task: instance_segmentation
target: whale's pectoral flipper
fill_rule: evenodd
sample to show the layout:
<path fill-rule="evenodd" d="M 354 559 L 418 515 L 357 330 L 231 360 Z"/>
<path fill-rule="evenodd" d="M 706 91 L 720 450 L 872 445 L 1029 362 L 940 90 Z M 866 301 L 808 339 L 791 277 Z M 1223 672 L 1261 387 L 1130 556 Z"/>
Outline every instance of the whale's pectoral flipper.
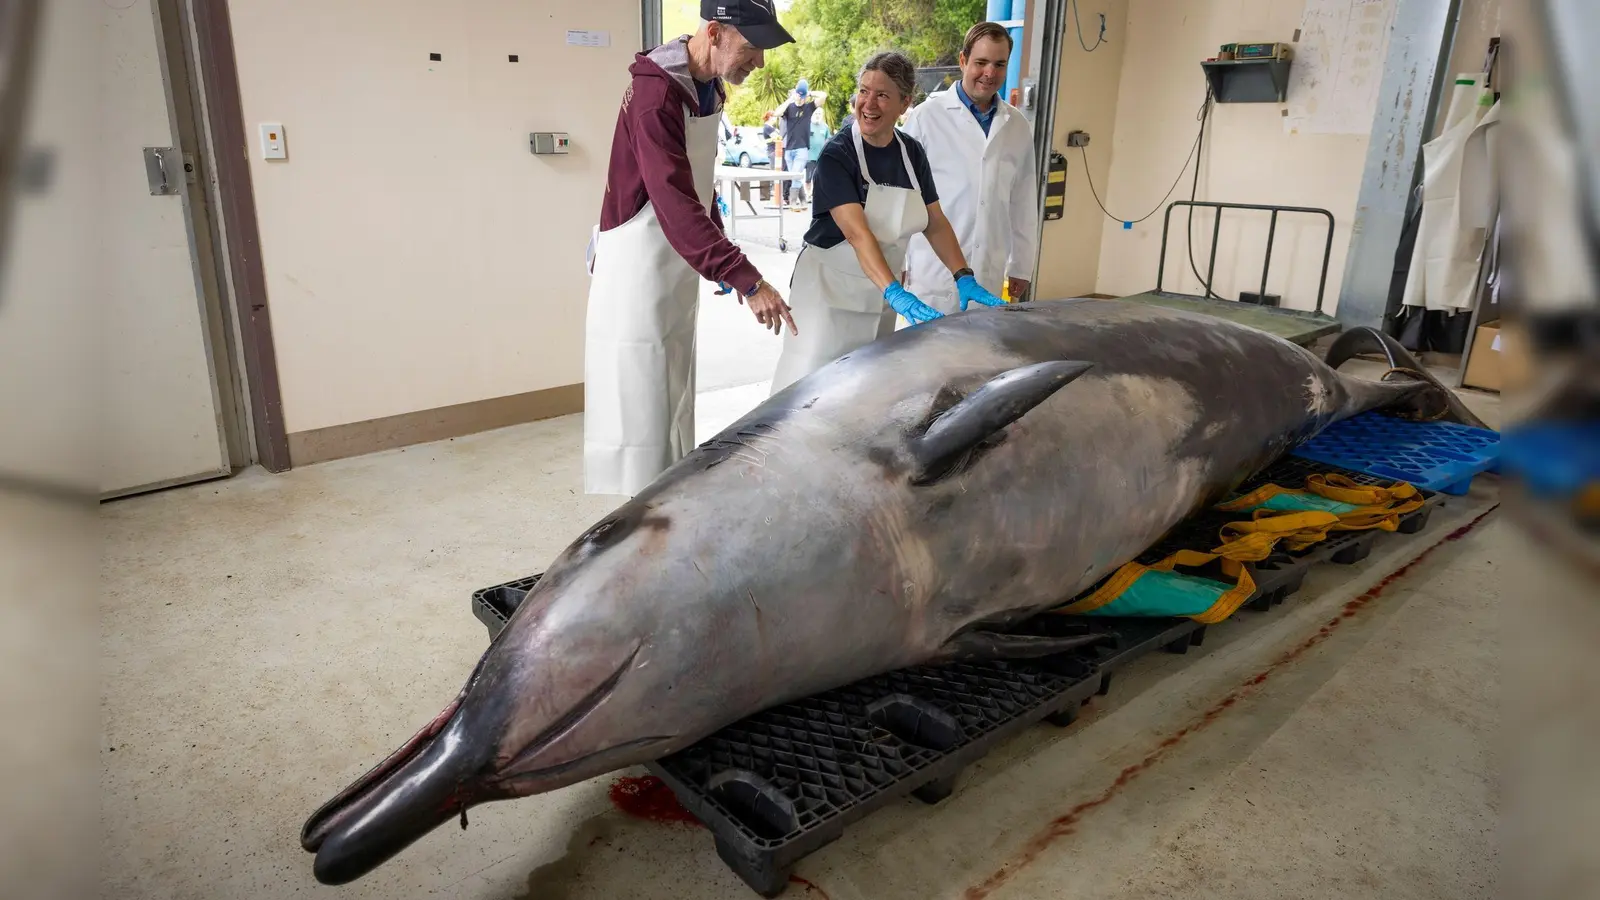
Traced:
<path fill-rule="evenodd" d="M 923 485 L 935 482 L 965 468 L 985 446 L 992 445 L 999 431 L 1014 422 L 1064 386 L 1092 368 L 1092 363 L 1073 360 L 1056 360 L 1009 370 L 995 377 L 947 409 L 936 409 L 922 433 L 911 440 L 910 449 L 915 464 L 911 479 L 914 484 Z"/>
<path fill-rule="evenodd" d="M 1053 655 L 1105 643 L 1115 643 L 1115 636 L 1107 634 L 1085 634 L 1061 636 L 1016 635 L 985 631 L 972 631 L 958 635 L 943 645 L 937 658 L 942 662 L 1034 658 Z"/>

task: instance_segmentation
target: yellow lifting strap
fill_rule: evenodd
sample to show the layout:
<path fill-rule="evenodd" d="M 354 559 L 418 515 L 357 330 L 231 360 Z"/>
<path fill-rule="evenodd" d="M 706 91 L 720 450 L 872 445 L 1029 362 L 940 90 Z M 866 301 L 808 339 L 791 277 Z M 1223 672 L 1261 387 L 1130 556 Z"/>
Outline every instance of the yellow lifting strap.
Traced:
<path fill-rule="evenodd" d="M 1401 482 L 1387 487 L 1363 486 L 1343 475 L 1309 475 L 1303 491 L 1294 491 L 1270 484 L 1215 506 L 1220 511 L 1251 511 L 1251 518 L 1227 523 L 1220 529 L 1220 545 L 1210 552 L 1182 550 L 1148 566 L 1133 562 L 1126 563 L 1092 594 L 1051 612 L 1082 615 L 1113 603 L 1147 572 L 1171 572 L 1178 567 L 1199 567 L 1220 559 L 1222 571 L 1235 582 L 1207 609 L 1190 617 L 1207 625 L 1225 620 L 1255 593 L 1256 586 L 1243 563 L 1265 560 L 1280 542 L 1297 552 L 1325 539 L 1330 532 L 1377 529 L 1395 532 L 1401 517 L 1423 506 L 1424 499 L 1412 484 Z M 1320 508 L 1297 509 L 1293 506 L 1316 506 L 1314 497 L 1333 502 Z"/>

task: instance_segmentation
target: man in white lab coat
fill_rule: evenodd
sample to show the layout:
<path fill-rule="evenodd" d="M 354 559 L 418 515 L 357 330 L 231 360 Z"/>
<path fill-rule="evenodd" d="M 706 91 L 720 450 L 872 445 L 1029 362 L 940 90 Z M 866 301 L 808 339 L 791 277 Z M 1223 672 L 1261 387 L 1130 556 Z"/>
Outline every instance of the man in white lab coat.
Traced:
<path fill-rule="evenodd" d="M 910 113 L 904 130 L 925 147 L 942 206 L 981 285 L 997 295 L 1004 289 L 1013 303 L 1026 298 L 1037 255 L 1038 213 L 1037 166 L 1031 125 L 1021 112 L 997 96 L 1006 81 L 1006 69 L 1012 46 L 1010 35 L 996 22 L 981 22 L 968 31 L 959 60 L 963 78 L 949 89 L 932 93 Z M 918 234 L 909 243 L 904 284 L 926 303 L 947 314 L 959 311 L 959 301 L 950 275 L 924 237 Z"/>

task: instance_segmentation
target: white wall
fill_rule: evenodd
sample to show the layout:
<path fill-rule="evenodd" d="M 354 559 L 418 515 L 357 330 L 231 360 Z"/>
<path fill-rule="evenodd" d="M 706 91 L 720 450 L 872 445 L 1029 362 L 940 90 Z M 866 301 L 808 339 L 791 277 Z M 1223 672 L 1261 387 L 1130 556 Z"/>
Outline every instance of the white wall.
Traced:
<path fill-rule="evenodd" d="M 1303 19 L 1306 0 L 1129 0 L 1126 29 L 1120 34 L 1123 55 L 1114 138 L 1091 145 L 1091 158 L 1109 148 L 1113 162 L 1103 196 L 1112 213 L 1132 218 L 1143 215 L 1159 204 L 1183 165 L 1197 134 L 1196 114 L 1207 90 L 1200 62 L 1215 55 L 1223 42 L 1290 41 Z M 1364 165 L 1373 104 L 1346 110 L 1329 134 L 1329 110 L 1321 110 L 1322 131 L 1306 128 L 1284 114 L 1318 115 L 1291 95 L 1288 103 L 1220 103 L 1212 108 L 1197 199 L 1319 207 L 1331 210 L 1337 221 L 1323 311 L 1334 312 Z M 1117 296 L 1148 290 L 1155 285 L 1161 240 L 1162 212 L 1128 230 L 1103 218 L 1096 290 Z M 1284 216 L 1279 219 L 1268 292 L 1282 294 L 1285 307 L 1308 309 L 1314 306 L 1326 231 L 1324 220 Z M 1224 213 L 1213 289 L 1228 299 L 1259 286 L 1267 224 L 1266 213 Z M 1382 23 L 1394 0 L 1359 5 L 1362 20 L 1343 23 L 1371 44 L 1367 54 L 1377 59 L 1369 78 L 1379 77 L 1388 34 Z M 1174 214 L 1165 289 L 1197 294 L 1202 290 L 1186 262 L 1182 208 Z M 1211 212 L 1195 212 L 1193 248 L 1196 266 L 1204 273 L 1210 249 Z M 1352 97 L 1348 72 L 1344 83 L 1324 85 L 1325 97 Z M 1190 198 L 1192 171 L 1167 201 Z M 1301 44 L 1295 65 L 1305 65 L 1306 48 Z M 1333 59 L 1315 59 L 1325 70 Z"/>
<path fill-rule="evenodd" d="M 588 282 L 583 256 L 590 228 L 597 220 L 614 125 L 632 54 L 640 48 L 638 0 L 598 0 L 581 4 L 543 0 L 231 0 L 230 5 L 287 430 L 293 433 L 581 382 L 583 322 Z M 264 161 L 256 150 L 256 124 L 281 121 L 288 141 L 288 160 Z M 533 156 L 526 136 L 535 129 L 570 132 L 573 152 L 567 157 Z M 566 29 L 609 31 L 610 48 L 568 47 Z"/>
<path fill-rule="evenodd" d="M 1107 220 L 1091 194 L 1089 177 L 1104 198 L 1114 157 L 1113 134 L 1116 122 L 1127 32 L 1128 0 L 1083 0 L 1079 18 L 1084 28 L 1082 44 L 1069 14 L 1060 65 L 1053 145 L 1067 160 L 1066 191 L 1061 219 L 1043 222 L 1038 281 L 1034 296 L 1045 299 L 1078 296 L 1094 292 L 1098 279 L 1102 225 Z M 1067 147 L 1067 134 L 1078 129 L 1090 133 L 1091 144 L 1083 150 Z M 1107 15 L 1107 42 L 1096 45 L 1100 12 Z M 1085 44 L 1096 49 L 1085 52 Z"/>

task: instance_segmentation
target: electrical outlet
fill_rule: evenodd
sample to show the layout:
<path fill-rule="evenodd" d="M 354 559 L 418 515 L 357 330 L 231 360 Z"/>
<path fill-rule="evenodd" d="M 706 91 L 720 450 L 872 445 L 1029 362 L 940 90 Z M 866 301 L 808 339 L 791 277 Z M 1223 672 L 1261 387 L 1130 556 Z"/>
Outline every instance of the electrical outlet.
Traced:
<path fill-rule="evenodd" d="M 1070 147 L 1086 147 L 1090 141 L 1090 136 L 1086 131 L 1077 130 L 1069 133 L 1067 137 L 1067 145 Z"/>

